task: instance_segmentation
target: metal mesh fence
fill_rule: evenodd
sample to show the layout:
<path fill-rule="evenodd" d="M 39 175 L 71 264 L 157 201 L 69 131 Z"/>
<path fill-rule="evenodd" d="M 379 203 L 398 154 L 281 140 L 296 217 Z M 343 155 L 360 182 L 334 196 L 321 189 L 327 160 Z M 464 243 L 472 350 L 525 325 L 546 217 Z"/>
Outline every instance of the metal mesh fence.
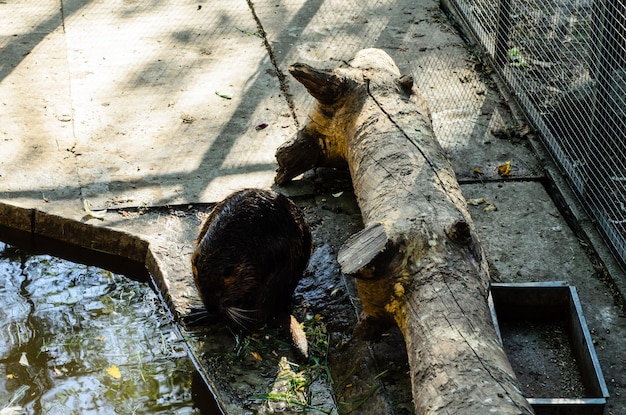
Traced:
<path fill-rule="evenodd" d="M 538 0 L 450 0 L 449 6 L 481 44 L 500 75 L 508 85 L 531 121 L 542 136 L 546 145 L 569 179 L 574 189 L 622 261 L 626 259 L 626 0 L 560 0 L 549 2 Z"/>

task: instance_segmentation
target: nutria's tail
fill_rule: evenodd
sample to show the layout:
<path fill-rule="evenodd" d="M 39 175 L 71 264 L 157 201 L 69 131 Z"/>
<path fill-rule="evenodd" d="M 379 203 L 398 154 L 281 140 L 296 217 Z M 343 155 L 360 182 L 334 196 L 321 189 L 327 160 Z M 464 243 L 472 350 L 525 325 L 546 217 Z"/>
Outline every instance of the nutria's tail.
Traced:
<path fill-rule="evenodd" d="M 275 318 L 275 322 L 284 334 L 290 338 L 293 346 L 302 357 L 308 360 L 308 345 L 307 338 L 301 323 L 292 315 L 285 313 L 280 313 Z"/>

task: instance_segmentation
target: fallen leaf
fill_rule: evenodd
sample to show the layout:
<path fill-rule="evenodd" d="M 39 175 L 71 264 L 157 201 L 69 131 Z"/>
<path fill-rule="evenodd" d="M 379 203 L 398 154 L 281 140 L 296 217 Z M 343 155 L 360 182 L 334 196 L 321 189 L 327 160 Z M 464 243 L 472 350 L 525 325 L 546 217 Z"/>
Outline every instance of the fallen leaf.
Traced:
<path fill-rule="evenodd" d="M 255 128 L 255 130 L 259 131 L 264 129 L 268 127 L 268 123 L 260 123 L 262 124 L 258 124 Z"/>
<path fill-rule="evenodd" d="M 532 132 L 530 126 L 527 124 L 523 124 L 519 126 L 518 125 L 517 131 L 520 136 L 520 137 L 524 137 L 531 133 Z"/>
<path fill-rule="evenodd" d="M 514 47 L 508 50 L 508 52 L 509 58 L 512 66 L 518 67 L 527 65 L 527 63 L 521 52 L 518 48 Z"/>
<path fill-rule="evenodd" d="M 250 352 L 252 356 L 255 360 L 259 361 L 259 362 L 263 360 L 262 356 L 257 352 L 256 351 L 252 351 Z"/>
<path fill-rule="evenodd" d="M 511 161 L 508 161 L 503 164 L 497 167 L 498 174 L 503 177 L 507 177 L 511 175 Z"/>
<path fill-rule="evenodd" d="M 481 168 L 476 167 L 473 169 L 473 173 L 477 175 L 481 175 L 485 174 L 479 169 Z"/>
<path fill-rule="evenodd" d="M 497 211 L 497 207 L 493 204 L 492 203 L 488 203 L 488 205 L 482 210 L 485 212 Z"/>
<path fill-rule="evenodd" d="M 486 203 L 486 200 L 483 196 L 482 198 L 472 199 L 468 199 L 467 202 L 468 204 L 473 206 L 477 206 L 480 204 Z"/>
<path fill-rule="evenodd" d="M 228 100 L 232 99 L 232 96 L 228 94 L 219 92 L 220 91 L 215 91 L 215 94 L 220 97 Z"/>
<path fill-rule="evenodd" d="M 182 113 L 184 114 L 181 114 L 181 119 L 183 123 L 190 124 L 194 122 L 195 121 L 195 117 L 192 115 L 186 113 Z"/>
<path fill-rule="evenodd" d="M 122 378 L 121 377 L 121 373 L 119 369 L 116 365 L 112 365 L 112 366 L 106 369 L 106 373 L 110 375 L 112 377 L 116 379 Z"/>
<path fill-rule="evenodd" d="M 239 28 L 237 28 L 239 31 L 249 36 L 255 36 L 261 38 L 263 38 L 262 34 L 257 31 L 258 32 L 254 32 L 247 30 Z"/>

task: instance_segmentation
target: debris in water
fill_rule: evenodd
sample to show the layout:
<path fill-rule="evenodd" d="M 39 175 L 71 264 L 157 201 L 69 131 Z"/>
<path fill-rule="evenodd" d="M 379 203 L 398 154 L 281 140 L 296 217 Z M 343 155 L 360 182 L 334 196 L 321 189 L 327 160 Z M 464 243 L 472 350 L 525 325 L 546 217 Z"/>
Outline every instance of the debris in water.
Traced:
<path fill-rule="evenodd" d="M 19 361 L 19 364 L 26 367 L 30 366 L 29 362 L 27 358 L 26 352 L 22 352 L 21 357 Z"/>
<path fill-rule="evenodd" d="M 106 369 L 106 373 L 108 374 L 115 379 L 119 379 L 121 378 L 121 374 L 120 370 L 116 365 L 112 365 L 112 366 Z"/>

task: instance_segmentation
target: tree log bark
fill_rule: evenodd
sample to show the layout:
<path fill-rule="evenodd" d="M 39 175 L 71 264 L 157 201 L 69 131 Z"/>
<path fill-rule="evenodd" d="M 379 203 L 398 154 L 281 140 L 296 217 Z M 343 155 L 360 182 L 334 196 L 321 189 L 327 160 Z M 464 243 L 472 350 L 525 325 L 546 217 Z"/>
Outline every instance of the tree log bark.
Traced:
<path fill-rule="evenodd" d="M 340 250 L 339 260 L 343 273 L 357 277 L 357 287 L 363 308 L 359 322 L 353 331 L 356 337 L 373 338 L 396 321 L 403 333 L 407 348 L 416 414 L 533 414 L 532 409 L 521 393 L 514 374 L 493 327 L 487 303 L 489 279 L 487 264 L 464 199 L 450 164 L 434 135 L 427 106 L 409 77 L 402 77 L 392 59 L 383 50 L 367 49 L 359 52 L 350 63 L 333 71 L 319 70 L 303 64 L 295 64 L 288 70 L 318 100 L 306 124 L 294 139 L 279 148 L 276 155 L 279 166 L 275 183 L 281 184 L 316 166 L 349 167 L 365 228 L 350 238 Z"/>

